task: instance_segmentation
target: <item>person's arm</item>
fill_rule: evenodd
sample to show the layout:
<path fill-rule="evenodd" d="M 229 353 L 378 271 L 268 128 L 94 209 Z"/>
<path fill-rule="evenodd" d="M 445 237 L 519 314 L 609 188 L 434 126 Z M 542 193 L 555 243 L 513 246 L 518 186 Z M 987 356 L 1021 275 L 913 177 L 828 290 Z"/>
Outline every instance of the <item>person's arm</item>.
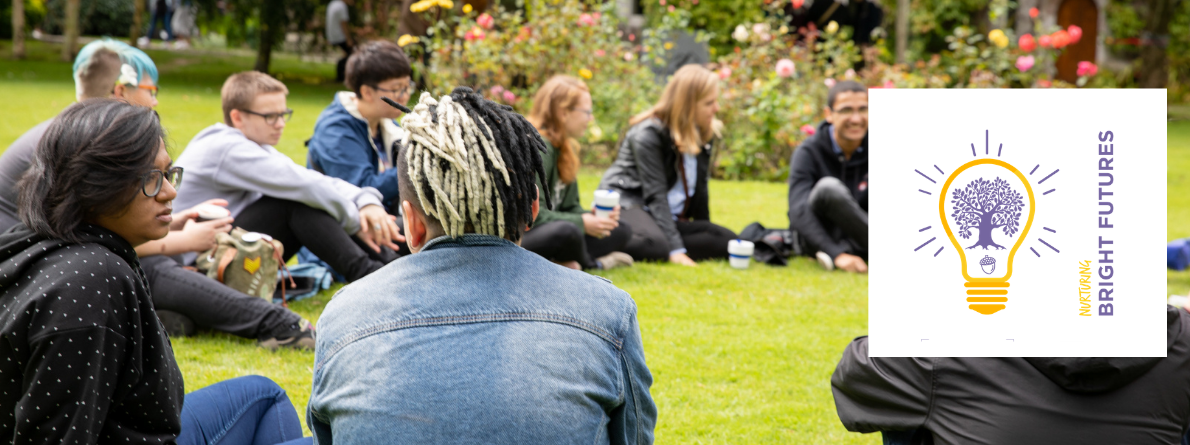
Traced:
<path fill-rule="evenodd" d="M 645 128 L 636 133 L 628 141 L 634 157 L 638 176 L 641 186 L 644 203 L 649 209 L 650 214 L 667 239 L 671 255 L 678 253 L 685 254 L 685 246 L 676 227 L 667 197 L 668 189 L 664 172 L 675 167 L 664 163 L 663 150 L 673 150 L 672 147 L 663 146 L 663 136 L 654 133 L 659 130 Z"/>
<path fill-rule="evenodd" d="M 608 433 L 611 444 L 653 444 L 657 415 L 657 409 L 650 393 L 653 378 L 646 364 L 635 306 L 633 303 L 631 311 L 628 315 L 624 332 L 625 336 L 621 352 L 625 396 L 625 403 L 611 413 L 611 419 L 608 424 Z"/>
<path fill-rule="evenodd" d="M 909 431 L 923 426 L 927 420 L 933 400 L 934 366 L 933 358 L 869 358 L 867 335 L 853 341 L 846 349 L 831 378 L 832 390 L 839 418 L 848 431 L 866 433 L 880 431 Z"/>
<path fill-rule="evenodd" d="M 820 177 L 815 170 L 813 155 L 808 151 L 812 149 L 804 144 L 794 152 L 791 162 L 791 171 L 789 179 L 789 210 L 790 228 L 833 258 L 837 258 L 840 253 L 847 253 L 848 248 L 843 244 L 832 239 L 810 207 L 809 202 L 810 193 Z"/>
<path fill-rule="evenodd" d="M 399 200 L 399 179 L 395 168 L 380 172 L 371 164 L 371 157 L 374 150 L 370 141 L 363 139 L 345 123 L 337 122 L 317 127 L 315 136 L 310 143 L 310 150 L 318 154 L 318 166 L 326 175 L 340 179 L 359 187 L 372 187 L 378 190 L 384 199 Z"/>
<path fill-rule="evenodd" d="M 253 190 L 274 198 L 299 202 L 326 212 L 338 221 L 348 234 L 355 234 L 360 230 L 359 209 L 368 205 L 382 206 L 379 192 L 370 187 L 362 189 L 337 178 L 330 177 L 298 165 L 287 157 L 274 150 L 267 150 L 253 143 L 246 142 L 226 150 L 214 178 L 223 188 L 237 190 Z"/>

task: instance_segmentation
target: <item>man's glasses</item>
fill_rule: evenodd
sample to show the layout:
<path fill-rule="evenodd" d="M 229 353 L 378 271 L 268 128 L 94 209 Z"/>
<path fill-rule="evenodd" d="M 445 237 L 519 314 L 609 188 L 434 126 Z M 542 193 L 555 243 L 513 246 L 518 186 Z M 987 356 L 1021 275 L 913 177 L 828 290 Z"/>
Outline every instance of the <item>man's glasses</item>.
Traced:
<path fill-rule="evenodd" d="M 412 82 L 400 89 L 387 89 L 376 86 L 371 87 L 376 90 L 383 93 L 387 93 L 396 94 L 397 96 L 410 95 L 416 91 L 417 87 L 416 83 Z"/>
<path fill-rule="evenodd" d="M 292 117 L 294 110 L 286 108 L 286 111 L 277 113 L 270 113 L 264 114 L 255 112 L 250 110 L 242 109 L 240 111 L 253 115 L 263 117 L 266 123 L 272 125 L 276 123 L 279 118 L 284 122 L 288 122 Z"/>
<path fill-rule="evenodd" d="M 838 110 L 834 110 L 833 113 L 843 119 L 847 119 L 854 115 L 858 113 L 862 117 L 868 117 L 868 107 L 865 106 L 857 108 L 849 107 L 842 108 Z"/>
<path fill-rule="evenodd" d="M 156 169 L 152 170 L 141 177 L 142 183 L 142 191 L 146 197 L 156 197 L 160 192 L 164 183 L 167 178 L 171 185 L 175 190 L 179 188 L 182 180 L 183 172 L 183 167 L 173 167 L 166 171 Z"/>

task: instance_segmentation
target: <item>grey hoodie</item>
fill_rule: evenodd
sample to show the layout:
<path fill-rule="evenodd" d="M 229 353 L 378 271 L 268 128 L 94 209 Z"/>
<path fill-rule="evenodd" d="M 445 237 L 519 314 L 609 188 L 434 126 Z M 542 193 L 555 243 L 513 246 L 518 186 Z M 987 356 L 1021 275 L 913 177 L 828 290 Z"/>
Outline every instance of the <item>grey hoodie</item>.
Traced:
<path fill-rule="evenodd" d="M 861 432 L 918 430 L 933 438 L 923 443 L 959 444 L 1180 444 L 1190 421 L 1190 312 L 1170 306 L 1167 311 L 1167 357 L 1137 358 L 869 358 L 867 336 L 856 339 L 847 348 L 830 380 L 840 420 L 849 431 Z M 1071 341 L 1096 341 L 1092 337 Z"/>
<path fill-rule="evenodd" d="M 359 209 L 367 205 L 381 205 L 381 194 L 372 187 L 361 188 L 334 177 L 330 177 L 301 166 L 271 146 L 263 146 L 247 139 L 241 131 L 220 122 L 198 133 L 174 163 L 184 168 L 183 183 L 174 202 L 174 208 L 186 209 L 211 199 L 222 198 L 229 202 L 228 208 L 233 217 L 263 196 L 298 202 L 325 211 L 338 221 L 347 233 L 353 235 L 360 230 Z"/>

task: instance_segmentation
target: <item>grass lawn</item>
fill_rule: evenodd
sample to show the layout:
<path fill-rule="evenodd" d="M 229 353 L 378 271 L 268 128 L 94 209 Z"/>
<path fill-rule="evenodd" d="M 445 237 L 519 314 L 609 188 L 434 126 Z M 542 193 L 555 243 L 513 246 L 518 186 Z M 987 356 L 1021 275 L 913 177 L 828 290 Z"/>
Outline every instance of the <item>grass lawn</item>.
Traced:
<path fill-rule="evenodd" d="M 853 337 L 867 333 L 867 277 L 825 272 L 808 259 L 797 259 L 787 268 L 756 266 L 744 272 L 731 269 L 723 262 L 702 263 L 697 269 L 654 263 L 601 274 L 631 294 L 637 302 L 648 363 L 656 379 L 651 391 L 659 408 L 658 443 L 880 443 L 879 436 L 848 433 L 837 421 L 828 379 L 843 348 Z M 287 390 L 302 419 L 309 394 L 313 354 L 293 351 L 270 352 L 258 349 L 252 341 L 210 332 L 195 337 L 172 340 L 189 391 L 245 373 L 271 377 Z M 149 52 L 161 69 L 160 112 L 176 155 L 200 129 L 220 120 L 219 87 L 228 73 L 252 68 L 250 57 L 219 54 Z M 74 100 L 69 64 L 57 61 L 57 48 L 31 41 L 32 60 L 16 62 L 0 57 L 0 93 L 8 104 L 0 121 L 0 151 L 31 126 L 51 117 Z M 278 148 L 299 163 L 305 163 L 303 141 L 310 137 L 315 118 L 338 88 L 325 79 L 333 76 L 332 65 L 303 63 L 288 55 L 274 56 L 274 69 L 291 74 L 283 77 L 291 89 L 289 104 L 296 112 Z M 772 228 L 786 225 L 785 185 L 777 183 L 712 181 L 712 215 L 716 221 L 736 231 L 756 220 Z M 1190 236 L 1190 224 L 1174 224 L 1190 218 L 1190 122 L 1177 122 L 1169 126 L 1169 238 Z M 299 313 L 315 322 L 332 293 L 291 305 Z M 1190 293 L 1190 273 L 1169 273 L 1169 292 Z M 581 190 L 594 191 L 600 171 L 584 171 L 580 176 Z M 0 41 L 0 55 L 10 54 L 9 42 Z"/>

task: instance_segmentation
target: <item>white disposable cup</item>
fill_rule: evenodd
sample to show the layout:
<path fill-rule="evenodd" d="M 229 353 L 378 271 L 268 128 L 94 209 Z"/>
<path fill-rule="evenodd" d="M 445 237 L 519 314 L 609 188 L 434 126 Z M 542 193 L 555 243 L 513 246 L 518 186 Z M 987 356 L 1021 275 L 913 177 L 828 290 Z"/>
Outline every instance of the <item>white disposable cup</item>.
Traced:
<path fill-rule="evenodd" d="M 1188 297 L 1181 295 L 1170 295 L 1168 299 L 1168 304 L 1175 307 L 1182 308 L 1187 306 Z"/>
<path fill-rule="evenodd" d="M 219 206 L 207 204 L 196 206 L 197 214 L 198 212 L 197 221 L 200 222 L 208 221 L 223 218 L 230 216 L 230 212 L 227 208 Z"/>
<path fill-rule="evenodd" d="M 751 257 L 754 251 L 754 243 L 750 241 L 736 239 L 729 241 L 728 245 L 729 261 L 731 266 L 738 269 L 748 269 Z"/>
<path fill-rule="evenodd" d="M 619 205 L 620 197 L 619 192 L 612 190 L 596 190 L 594 193 L 594 212 L 596 216 L 603 217 L 610 217 L 610 214 L 614 211 L 615 206 Z"/>

